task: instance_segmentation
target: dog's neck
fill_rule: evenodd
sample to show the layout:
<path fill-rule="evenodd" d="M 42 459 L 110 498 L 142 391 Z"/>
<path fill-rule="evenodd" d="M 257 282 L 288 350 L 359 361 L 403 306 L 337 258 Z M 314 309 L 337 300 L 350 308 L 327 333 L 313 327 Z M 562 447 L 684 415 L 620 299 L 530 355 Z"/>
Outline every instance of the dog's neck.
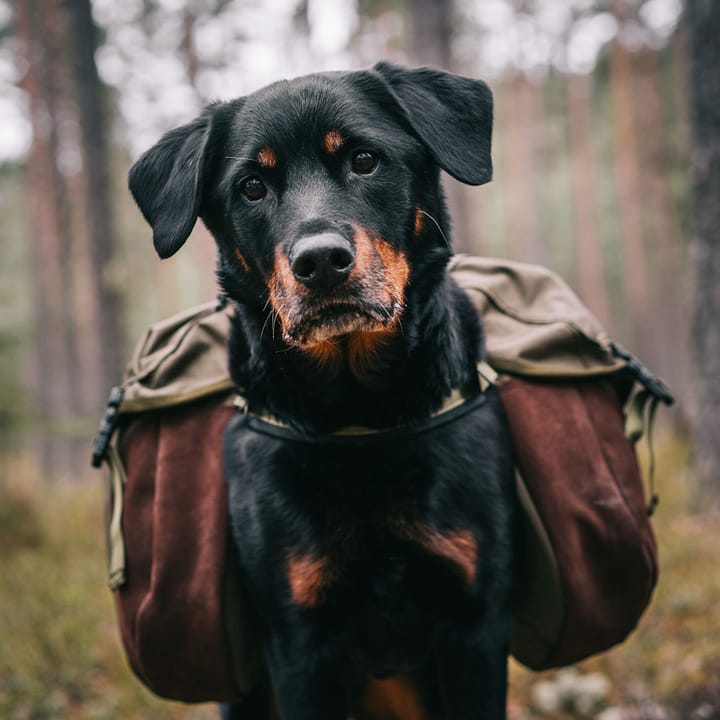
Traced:
<path fill-rule="evenodd" d="M 396 333 L 344 336 L 321 348 L 299 349 L 263 330 L 264 315 L 255 308 L 238 303 L 230 343 L 230 369 L 233 379 L 248 398 L 251 409 L 262 410 L 305 432 L 328 433 L 349 425 L 384 428 L 424 419 L 440 407 L 444 399 L 453 389 L 467 387 L 476 382 L 475 367 L 482 350 L 481 333 L 476 313 L 468 298 L 443 269 L 422 286 L 408 285 L 406 308 Z"/>

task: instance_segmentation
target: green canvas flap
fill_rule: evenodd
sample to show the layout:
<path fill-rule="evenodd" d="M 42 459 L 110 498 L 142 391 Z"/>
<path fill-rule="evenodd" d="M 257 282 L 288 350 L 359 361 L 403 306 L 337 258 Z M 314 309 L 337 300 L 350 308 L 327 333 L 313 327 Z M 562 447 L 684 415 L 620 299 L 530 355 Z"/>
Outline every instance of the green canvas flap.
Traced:
<path fill-rule="evenodd" d="M 450 267 L 455 281 L 468 292 L 482 317 L 485 330 L 488 361 L 497 371 L 528 376 L 553 377 L 577 377 L 611 373 L 625 367 L 625 361 L 614 356 L 609 336 L 603 327 L 565 282 L 555 274 L 543 267 L 513 261 L 459 255 L 452 259 Z"/>
<path fill-rule="evenodd" d="M 155 409 L 190 401 L 218 392 L 232 390 L 233 384 L 229 377 L 226 345 L 230 328 L 231 306 L 215 301 L 185 311 L 151 326 L 135 350 L 126 370 L 124 385 L 125 393 L 120 408 L 120 412 L 134 412 Z"/>

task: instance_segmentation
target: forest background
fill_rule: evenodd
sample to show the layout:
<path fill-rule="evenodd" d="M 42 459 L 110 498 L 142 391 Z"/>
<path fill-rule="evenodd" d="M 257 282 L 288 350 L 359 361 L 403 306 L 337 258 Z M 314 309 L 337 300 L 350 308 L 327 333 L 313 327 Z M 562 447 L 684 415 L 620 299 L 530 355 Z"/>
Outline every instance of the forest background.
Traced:
<path fill-rule="evenodd" d="M 157 701 L 129 675 L 116 637 L 111 597 L 103 582 L 102 478 L 88 467 L 89 444 L 109 390 L 119 379 L 133 345 L 149 323 L 215 296 L 213 243 L 200 223 L 180 255 L 162 264 L 153 253 L 149 231 L 126 191 L 127 168 L 164 131 L 189 120 L 209 101 L 240 96 L 276 79 L 314 71 L 367 66 L 382 58 L 407 64 L 428 64 L 488 80 L 495 94 L 494 182 L 474 189 L 444 178 L 454 221 L 454 250 L 545 264 L 565 278 L 616 338 L 666 380 L 678 401 L 661 420 L 656 445 L 661 503 L 655 521 L 662 563 L 660 588 L 638 631 L 621 647 L 566 672 L 534 675 L 513 664 L 510 718 L 549 717 L 720 719 L 720 540 L 716 528 L 720 491 L 720 3 L 703 0 L 322 0 L 0 0 L 0 570 L 0 718 L 212 717 L 212 710 Z"/>

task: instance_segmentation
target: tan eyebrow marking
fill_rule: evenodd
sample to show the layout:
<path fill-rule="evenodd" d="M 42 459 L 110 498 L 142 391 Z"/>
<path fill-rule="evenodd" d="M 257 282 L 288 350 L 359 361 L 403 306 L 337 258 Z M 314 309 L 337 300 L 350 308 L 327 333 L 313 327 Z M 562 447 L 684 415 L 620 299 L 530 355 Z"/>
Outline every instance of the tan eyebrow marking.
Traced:
<path fill-rule="evenodd" d="M 414 224 L 414 235 L 417 237 L 422 231 L 424 223 L 423 220 L 423 213 L 422 209 L 418 206 L 416 210 Z"/>
<path fill-rule="evenodd" d="M 326 151 L 330 154 L 335 153 L 343 144 L 345 140 L 341 133 L 335 130 L 331 130 L 325 134 L 323 144 Z"/>
<path fill-rule="evenodd" d="M 261 167 L 268 168 L 274 168 L 277 164 L 277 158 L 276 154 L 272 148 L 266 146 L 259 151 L 257 156 L 257 160 Z"/>

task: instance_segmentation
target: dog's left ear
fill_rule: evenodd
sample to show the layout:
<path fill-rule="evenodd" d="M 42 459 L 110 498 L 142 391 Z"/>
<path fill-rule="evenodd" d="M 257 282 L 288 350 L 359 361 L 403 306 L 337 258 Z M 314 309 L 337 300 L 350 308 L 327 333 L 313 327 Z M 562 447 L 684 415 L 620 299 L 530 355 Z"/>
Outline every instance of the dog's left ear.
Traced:
<path fill-rule="evenodd" d="M 491 143 L 493 115 L 492 93 L 484 82 L 429 68 L 407 69 L 385 62 L 379 62 L 371 70 L 381 77 L 409 124 L 431 152 L 439 166 L 461 182 L 472 185 L 478 185 L 489 182 L 492 178 Z"/>

